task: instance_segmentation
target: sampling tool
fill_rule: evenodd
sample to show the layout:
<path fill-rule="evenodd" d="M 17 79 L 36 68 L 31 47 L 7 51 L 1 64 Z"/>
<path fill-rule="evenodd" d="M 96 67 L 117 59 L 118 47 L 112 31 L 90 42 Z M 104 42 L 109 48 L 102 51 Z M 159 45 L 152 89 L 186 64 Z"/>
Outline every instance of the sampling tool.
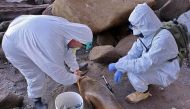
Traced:
<path fill-rule="evenodd" d="M 102 77 L 104 80 L 106 84 L 106 87 L 113 93 L 115 92 L 113 91 L 111 86 L 107 81 L 104 75 L 102 75 Z"/>

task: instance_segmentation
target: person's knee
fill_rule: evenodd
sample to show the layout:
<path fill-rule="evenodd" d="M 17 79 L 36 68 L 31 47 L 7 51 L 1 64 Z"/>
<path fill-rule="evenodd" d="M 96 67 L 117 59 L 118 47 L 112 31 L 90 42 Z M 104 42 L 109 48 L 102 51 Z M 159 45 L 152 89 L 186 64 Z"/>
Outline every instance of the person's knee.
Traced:
<path fill-rule="evenodd" d="M 129 73 L 128 76 L 130 82 L 136 91 L 141 92 L 146 92 L 148 89 L 148 84 L 145 83 L 145 81 L 143 81 L 139 78 L 136 76 Z"/>

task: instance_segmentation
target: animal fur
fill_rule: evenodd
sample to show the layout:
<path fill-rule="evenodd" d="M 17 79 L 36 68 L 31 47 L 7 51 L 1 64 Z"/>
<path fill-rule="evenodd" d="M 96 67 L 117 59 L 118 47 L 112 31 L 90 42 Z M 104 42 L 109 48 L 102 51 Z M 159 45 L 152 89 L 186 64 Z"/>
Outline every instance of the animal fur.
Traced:
<path fill-rule="evenodd" d="M 78 82 L 79 91 L 82 96 L 86 101 L 87 103 L 92 105 L 93 107 L 93 109 L 123 109 L 116 99 L 115 98 L 113 94 L 108 90 L 106 86 L 95 80 L 89 77 L 85 76 L 86 77 L 82 77 Z"/>

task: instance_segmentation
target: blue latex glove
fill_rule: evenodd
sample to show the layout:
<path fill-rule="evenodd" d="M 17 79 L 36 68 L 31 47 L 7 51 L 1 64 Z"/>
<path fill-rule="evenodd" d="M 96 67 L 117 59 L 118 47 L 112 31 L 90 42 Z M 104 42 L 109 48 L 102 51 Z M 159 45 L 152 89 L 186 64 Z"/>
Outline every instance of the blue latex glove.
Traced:
<path fill-rule="evenodd" d="M 123 73 L 122 72 L 117 70 L 114 75 L 114 79 L 115 83 L 119 83 L 121 79 Z"/>
<path fill-rule="evenodd" d="M 116 70 L 115 63 L 112 63 L 108 65 L 108 70 L 110 73 L 115 72 L 116 72 L 117 68 Z"/>

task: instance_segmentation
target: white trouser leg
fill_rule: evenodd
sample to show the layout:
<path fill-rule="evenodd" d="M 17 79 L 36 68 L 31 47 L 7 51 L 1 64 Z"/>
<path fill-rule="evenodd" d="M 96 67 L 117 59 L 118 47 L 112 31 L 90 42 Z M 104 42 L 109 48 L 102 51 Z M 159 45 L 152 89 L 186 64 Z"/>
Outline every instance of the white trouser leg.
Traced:
<path fill-rule="evenodd" d="M 136 91 L 140 92 L 144 92 L 148 90 L 148 85 L 149 84 L 145 83 L 145 81 L 141 80 L 139 77 L 132 73 L 128 73 L 128 77 L 130 82 Z"/>
<path fill-rule="evenodd" d="M 23 59 L 24 62 L 18 63 L 20 62 L 11 62 L 24 76 L 27 82 L 28 87 L 27 85 L 27 87 L 28 97 L 31 98 L 35 98 L 42 97 L 43 93 L 44 83 L 45 85 L 45 80 L 46 78 L 45 73 L 42 72 L 33 62 L 29 60 Z"/>
<path fill-rule="evenodd" d="M 13 65 L 14 66 L 20 71 L 25 78 L 27 82 L 28 86 L 27 85 L 28 97 L 31 98 L 35 98 L 42 97 L 43 93 L 42 94 L 44 86 L 46 77 L 44 72 L 41 71 L 26 55 L 21 51 L 17 48 L 16 49 L 16 45 L 12 44 L 10 40 L 6 40 L 4 44 L 3 45 L 3 49 L 5 53 L 6 57 Z"/>

